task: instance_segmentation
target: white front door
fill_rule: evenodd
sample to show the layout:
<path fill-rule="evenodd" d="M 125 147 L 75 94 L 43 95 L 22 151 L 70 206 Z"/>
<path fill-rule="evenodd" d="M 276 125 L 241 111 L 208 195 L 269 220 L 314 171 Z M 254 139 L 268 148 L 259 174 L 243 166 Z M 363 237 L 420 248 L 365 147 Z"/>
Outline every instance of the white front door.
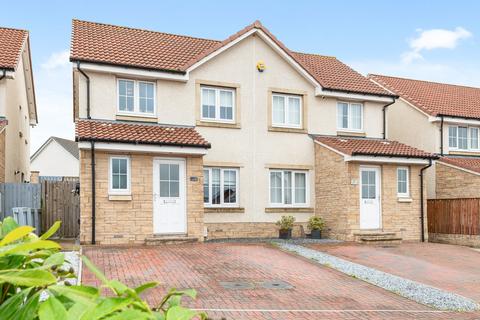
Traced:
<path fill-rule="evenodd" d="M 154 207 L 153 218 L 154 234 L 182 234 L 186 233 L 186 202 L 185 179 L 185 161 L 182 159 L 154 159 L 153 182 L 153 195 Z"/>
<path fill-rule="evenodd" d="M 380 196 L 380 168 L 376 167 L 360 167 L 360 229 L 381 229 L 380 209 L 381 207 Z"/>

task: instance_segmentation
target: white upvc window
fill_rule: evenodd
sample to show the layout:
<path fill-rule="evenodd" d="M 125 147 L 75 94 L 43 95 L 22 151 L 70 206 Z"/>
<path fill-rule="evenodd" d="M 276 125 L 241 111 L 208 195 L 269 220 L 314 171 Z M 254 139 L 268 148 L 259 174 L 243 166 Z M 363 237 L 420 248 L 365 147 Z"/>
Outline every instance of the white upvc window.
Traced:
<path fill-rule="evenodd" d="M 239 192 L 238 193 L 239 188 L 238 175 L 239 170 L 236 168 L 226 168 L 211 167 L 207 168 L 204 168 L 204 205 L 211 207 L 217 206 L 224 207 L 238 206 L 239 202 L 238 198 Z"/>
<path fill-rule="evenodd" d="M 475 150 L 479 149 L 479 128 L 474 127 L 470 127 L 469 129 L 470 137 L 470 149 L 474 149 Z"/>
<path fill-rule="evenodd" d="M 301 128 L 302 126 L 302 96 L 276 93 L 272 93 L 272 126 L 284 127 Z"/>
<path fill-rule="evenodd" d="M 409 187 L 409 168 L 407 167 L 398 167 L 397 170 L 397 193 L 398 197 L 408 197 L 410 196 Z"/>
<path fill-rule="evenodd" d="M 272 170 L 269 171 L 270 207 L 304 207 L 308 205 L 309 186 L 308 179 L 308 171 L 282 170 Z"/>
<path fill-rule="evenodd" d="M 109 194 L 118 194 L 123 195 L 130 194 L 130 178 L 131 180 L 130 171 L 130 158 L 123 156 L 111 156 L 109 163 Z"/>
<path fill-rule="evenodd" d="M 120 114 L 151 116 L 155 116 L 156 110 L 156 91 L 154 82 L 143 81 L 127 79 L 118 79 L 117 84 L 117 109 Z"/>
<path fill-rule="evenodd" d="M 449 148 L 452 150 L 475 150 L 475 151 L 480 149 L 479 140 L 479 134 L 480 130 L 479 127 L 455 126 L 448 126 L 448 138 Z"/>
<path fill-rule="evenodd" d="M 235 122 L 235 89 L 219 87 L 201 86 L 201 119 L 207 121 L 226 122 L 231 123 Z"/>
<path fill-rule="evenodd" d="M 363 104 L 359 103 L 347 102 L 337 102 L 337 129 L 341 130 L 354 131 L 363 131 Z"/>

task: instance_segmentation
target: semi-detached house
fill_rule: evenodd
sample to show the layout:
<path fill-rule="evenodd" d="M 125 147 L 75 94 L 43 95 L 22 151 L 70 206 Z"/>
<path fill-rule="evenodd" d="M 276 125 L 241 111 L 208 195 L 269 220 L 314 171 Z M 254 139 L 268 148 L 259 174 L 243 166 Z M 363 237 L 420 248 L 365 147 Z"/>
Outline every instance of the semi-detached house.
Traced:
<path fill-rule="evenodd" d="M 471 87 L 379 75 L 369 75 L 371 79 L 391 92 L 401 96 L 387 112 L 389 137 L 442 156 L 426 173 L 428 185 L 428 198 L 435 199 L 462 198 L 480 198 L 480 88 Z"/>
<path fill-rule="evenodd" d="M 432 154 L 385 138 L 384 108 L 395 100 L 395 96 L 332 57 L 290 51 L 258 21 L 222 41 L 211 40 L 89 22 L 74 20 L 71 47 L 74 77 L 74 109 L 77 139 L 80 150 L 81 212 L 81 241 L 105 244 L 154 242 L 167 239 L 204 239 L 278 236 L 275 222 L 283 215 L 294 215 L 298 224 L 293 233 L 300 235 L 308 218 L 315 214 L 326 219 L 326 236 L 350 240 L 368 237 L 371 233 L 418 241 L 422 235 L 421 171 L 436 157 Z"/>
<path fill-rule="evenodd" d="M 30 127 L 35 126 L 38 122 L 36 106 L 34 84 L 30 50 L 29 32 L 24 30 L 0 27 L 0 183 L 21 183 L 30 181 Z"/>

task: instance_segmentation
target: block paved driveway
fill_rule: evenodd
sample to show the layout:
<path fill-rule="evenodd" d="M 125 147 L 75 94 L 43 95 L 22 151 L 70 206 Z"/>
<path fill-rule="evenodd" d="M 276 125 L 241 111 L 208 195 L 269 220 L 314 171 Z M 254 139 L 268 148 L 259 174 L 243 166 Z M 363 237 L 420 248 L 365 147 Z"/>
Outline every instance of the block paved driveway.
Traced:
<path fill-rule="evenodd" d="M 472 299 L 480 303 L 480 251 L 474 250 L 468 247 L 431 243 L 404 243 L 398 246 L 369 246 L 351 243 L 344 243 L 336 245 L 310 245 L 310 247 L 321 251 L 389 273 L 437 287 Z"/>
<path fill-rule="evenodd" d="M 480 319 L 480 315 L 468 313 L 439 312 L 359 280 L 270 246 L 260 244 L 208 243 L 183 245 L 120 247 L 84 247 L 83 252 L 110 278 L 122 281 L 131 286 L 136 286 L 148 281 L 158 281 L 162 283 L 161 287 L 147 292 L 145 297 L 151 305 L 157 304 L 168 288 L 195 288 L 199 297 L 194 301 L 187 299 L 185 304 L 192 308 L 207 310 L 211 319 L 406 319 Z M 264 281 L 281 281 L 291 286 L 289 289 L 268 289 L 261 286 Z M 98 280 L 85 267 L 82 278 L 84 284 L 99 285 Z M 221 285 L 225 283 L 240 282 L 247 286 L 243 289 L 228 289 Z"/>

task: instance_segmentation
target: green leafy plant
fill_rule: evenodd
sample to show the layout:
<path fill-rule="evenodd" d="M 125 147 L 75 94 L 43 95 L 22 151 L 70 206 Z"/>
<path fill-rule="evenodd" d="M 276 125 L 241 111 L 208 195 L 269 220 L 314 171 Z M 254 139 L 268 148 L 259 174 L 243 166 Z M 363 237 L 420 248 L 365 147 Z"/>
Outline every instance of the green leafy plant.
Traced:
<path fill-rule="evenodd" d="M 295 217 L 291 216 L 282 216 L 281 219 L 276 222 L 276 225 L 279 226 L 280 230 L 291 230 L 293 227 L 295 221 Z"/>
<path fill-rule="evenodd" d="M 181 306 L 182 297 L 187 296 L 193 299 L 197 296 L 194 290 L 179 291 L 171 289 L 156 308 L 151 308 L 139 295 L 145 291 L 159 285 L 155 282 L 150 282 L 132 289 L 119 281 L 107 279 L 86 257 L 82 257 L 85 266 L 91 270 L 102 283 L 101 288 L 82 285 L 71 285 L 67 279 L 76 277 L 72 268 L 65 270 L 65 258 L 58 243 L 48 240 L 60 227 L 60 222 L 56 222 L 49 230 L 40 237 L 32 233 L 33 228 L 28 226 L 18 226 L 12 218 L 6 218 L 0 225 L 0 319 L 5 320 L 88 320 L 96 319 L 121 320 L 139 319 L 150 320 L 174 320 L 207 319 L 206 314 L 197 312 Z M 108 289 L 110 294 L 104 295 L 101 289 Z"/>
<path fill-rule="evenodd" d="M 308 227 L 309 230 L 323 230 L 325 225 L 324 221 L 321 217 L 317 216 L 313 216 L 309 218 L 307 227 Z"/>

